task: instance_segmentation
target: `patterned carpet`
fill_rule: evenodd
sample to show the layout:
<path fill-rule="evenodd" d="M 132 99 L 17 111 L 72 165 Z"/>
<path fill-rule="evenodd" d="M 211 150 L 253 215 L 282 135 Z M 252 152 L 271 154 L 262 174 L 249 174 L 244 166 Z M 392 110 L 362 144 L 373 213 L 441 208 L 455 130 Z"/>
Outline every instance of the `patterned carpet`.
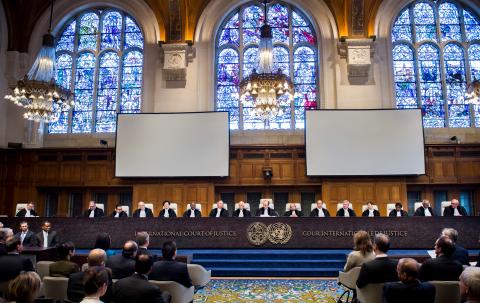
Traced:
<path fill-rule="evenodd" d="M 236 279 L 229 280 L 225 279 L 212 279 L 209 284 L 195 295 L 194 303 L 295 303 L 335 303 L 338 298 L 344 289 L 337 285 L 337 280 L 287 280 L 273 279 L 264 280 L 248 279 L 244 280 Z"/>

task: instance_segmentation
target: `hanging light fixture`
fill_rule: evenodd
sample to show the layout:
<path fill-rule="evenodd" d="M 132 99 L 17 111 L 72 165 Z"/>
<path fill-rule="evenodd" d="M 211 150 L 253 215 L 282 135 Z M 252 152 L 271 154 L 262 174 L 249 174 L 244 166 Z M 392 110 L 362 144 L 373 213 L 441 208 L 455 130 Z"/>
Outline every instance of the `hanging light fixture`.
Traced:
<path fill-rule="evenodd" d="M 19 80 L 11 95 L 6 95 L 5 99 L 12 101 L 13 103 L 26 109 L 24 116 L 25 119 L 48 123 L 57 121 L 59 111 L 68 111 L 74 103 L 73 98 L 73 94 L 68 90 L 56 84 L 55 79 L 55 47 L 54 38 L 51 33 L 54 0 L 51 3 L 50 20 L 48 32 L 43 37 L 42 47 L 39 52 L 36 59 L 27 75 L 23 79 Z"/>
<path fill-rule="evenodd" d="M 470 104 L 479 105 L 480 103 L 480 80 L 474 80 L 474 81 L 470 83 L 467 87 L 467 91 L 465 95 L 465 99 L 466 103 Z"/>
<path fill-rule="evenodd" d="M 268 25 L 267 16 L 267 0 L 264 0 L 264 23 L 261 29 L 261 33 L 259 45 L 259 56 L 258 73 L 254 68 L 251 74 L 243 79 L 240 84 L 240 97 L 242 102 L 246 103 L 250 97 L 253 99 L 255 111 L 255 114 L 263 120 L 268 122 L 271 117 L 282 113 L 279 102 L 279 98 L 283 96 L 287 97 L 288 102 L 292 102 L 294 97 L 294 85 L 289 77 L 282 73 L 281 68 L 274 72 L 273 55 L 272 28 Z"/>

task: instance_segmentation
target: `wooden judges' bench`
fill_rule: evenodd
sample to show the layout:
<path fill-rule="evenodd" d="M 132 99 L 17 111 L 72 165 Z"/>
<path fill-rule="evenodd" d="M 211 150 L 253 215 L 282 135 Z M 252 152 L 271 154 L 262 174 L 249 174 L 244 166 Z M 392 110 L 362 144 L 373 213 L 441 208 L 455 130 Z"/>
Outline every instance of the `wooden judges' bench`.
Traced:
<path fill-rule="evenodd" d="M 121 248 L 124 242 L 134 238 L 136 232 L 145 231 L 150 233 L 150 248 L 161 248 L 163 242 L 168 239 L 174 239 L 179 249 L 200 249 L 204 248 L 227 249 L 261 248 L 316 249 L 351 249 L 353 233 L 358 230 L 365 230 L 373 234 L 381 232 L 390 236 L 393 249 L 433 249 L 434 243 L 443 228 L 450 227 L 457 229 L 459 233 L 459 244 L 469 249 L 479 249 L 480 217 L 412 217 L 394 218 L 382 217 L 370 218 L 366 217 L 344 218 L 333 217 L 327 218 L 287 218 L 283 217 L 271 218 L 254 218 L 174 218 L 170 219 L 148 218 L 49 218 L 53 230 L 57 231 L 62 240 L 72 240 L 78 248 L 89 249 L 93 247 L 97 233 L 106 232 L 110 234 L 112 239 L 112 248 Z M 45 218 L 26 218 L 31 230 L 38 232 Z M 3 223 L 17 231 L 19 223 L 25 218 L 2 218 Z"/>

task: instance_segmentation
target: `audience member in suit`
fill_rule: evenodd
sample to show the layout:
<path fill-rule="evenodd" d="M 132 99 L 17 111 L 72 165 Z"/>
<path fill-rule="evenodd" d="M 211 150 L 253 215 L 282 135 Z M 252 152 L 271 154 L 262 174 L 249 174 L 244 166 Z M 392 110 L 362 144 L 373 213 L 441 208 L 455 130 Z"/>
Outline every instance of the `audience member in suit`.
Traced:
<path fill-rule="evenodd" d="M 151 256 L 154 261 L 154 262 L 158 259 L 157 255 L 151 253 L 148 249 L 149 243 L 150 245 L 149 238 L 149 234 L 146 232 L 142 231 L 136 233 L 135 242 L 137 243 L 138 247 L 137 255 L 145 254 Z"/>
<path fill-rule="evenodd" d="M 112 274 L 110 269 L 105 267 L 105 263 L 107 258 L 106 252 L 101 249 L 92 249 L 87 258 L 88 268 L 99 267 L 105 268 L 108 275 L 108 286 L 105 295 L 100 298 L 102 302 L 108 303 L 112 301 Z M 69 301 L 76 302 L 80 302 L 85 297 L 84 290 L 84 285 L 85 271 L 75 273 L 71 274 L 68 281 L 67 296 Z"/>
<path fill-rule="evenodd" d="M 112 279 L 120 279 L 131 276 L 135 270 L 135 258 L 137 254 L 138 249 L 138 245 L 133 241 L 127 241 L 124 245 L 123 249 L 121 254 L 114 255 L 108 258 L 106 262 L 106 267 L 110 268 L 112 272 Z"/>
<path fill-rule="evenodd" d="M 209 215 L 209 217 L 229 217 L 229 214 L 227 210 L 223 208 L 224 204 L 222 200 L 219 200 L 216 204 L 217 207 L 212 209 Z"/>
<path fill-rule="evenodd" d="M 22 209 L 17 212 L 16 217 L 37 217 L 37 214 L 34 209 L 34 202 L 28 202 L 25 208 Z"/>
<path fill-rule="evenodd" d="M 376 234 L 374 240 L 374 245 L 375 259 L 369 262 L 363 263 L 356 284 L 359 288 L 362 288 L 369 284 L 376 283 L 381 283 L 398 281 L 397 270 L 397 261 L 389 258 L 387 254 L 390 246 L 390 242 L 388 236 L 384 234 Z"/>
<path fill-rule="evenodd" d="M 59 244 L 60 241 L 57 232 L 51 230 L 51 223 L 48 221 L 44 221 L 42 225 L 42 231 L 36 234 L 36 237 L 37 245 L 44 248 L 53 247 Z"/>
<path fill-rule="evenodd" d="M 468 216 L 468 214 L 463 206 L 461 206 L 458 200 L 459 199 L 452 199 L 451 201 L 451 205 L 445 208 L 443 212 L 443 216 L 447 217 L 448 216 Z"/>
<path fill-rule="evenodd" d="M 161 303 L 165 302 L 161 290 L 156 286 L 148 282 L 148 276 L 152 269 L 153 261 L 151 257 L 147 255 L 138 255 L 135 265 L 135 273 L 131 276 L 117 281 L 114 286 L 113 298 L 115 303 Z"/>
<path fill-rule="evenodd" d="M 269 201 L 267 200 L 263 200 L 262 205 L 262 207 L 257 210 L 256 215 L 258 217 L 264 216 L 267 217 L 278 217 L 278 213 L 271 207 L 270 208 Z"/>
<path fill-rule="evenodd" d="M 89 204 L 89 209 L 84 212 L 84 217 L 94 218 L 103 217 L 104 215 L 104 211 L 96 206 L 96 202 L 94 201 L 90 201 Z"/>
<path fill-rule="evenodd" d="M 431 284 L 427 282 L 420 282 L 418 278 L 419 276 L 419 265 L 416 260 L 409 258 L 404 258 L 399 260 L 397 268 L 398 277 L 401 282 L 394 282 L 386 283 L 383 288 L 384 299 L 383 303 L 434 303 L 435 299 L 435 287 Z"/>
<path fill-rule="evenodd" d="M 290 207 L 289 211 L 288 211 L 284 213 L 284 217 L 304 217 L 303 212 L 300 211 L 296 209 L 296 203 L 290 203 Z"/>
<path fill-rule="evenodd" d="M 480 302 L 480 268 L 476 267 L 467 267 L 460 276 L 459 289 L 460 287 L 460 294 L 465 303 L 476 303 Z"/>
<path fill-rule="evenodd" d="M 459 277 L 463 270 L 463 266 L 457 261 L 451 259 L 455 249 L 455 245 L 453 241 L 446 236 L 441 236 L 435 243 L 435 252 L 437 257 L 434 259 L 429 259 L 423 263 L 420 269 L 420 280 L 425 281 L 458 281 Z"/>
<path fill-rule="evenodd" d="M 433 209 L 430 205 L 430 204 L 429 200 L 424 199 L 422 202 L 422 206 L 418 207 L 415 212 L 414 215 L 415 216 L 422 216 L 426 217 L 435 216 Z"/>
<path fill-rule="evenodd" d="M 190 206 L 189 209 L 184 212 L 183 217 L 186 218 L 201 217 L 201 212 L 197 209 L 196 208 L 196 202 L 192 202 L 188 205 Z"/>
<path fill-rule="evenodd" d="M 317 203 L 317 207 L 311 211 L 310 216 L 311 217 L 330 217 L 330 215 L 329 211 L 325 208 L 323 208 L 323 202 L 322 200 L 318 200 Z"/>
<path fill-rule="evenodd" d="M 188 272 L 187 264 L 185 263 L 174 261 L 177 254 L 176 242 L 169 240 L 164 243 L 162 249 L 163 260 L 155 262 L 152 269 L 151 273 L 149 275 L 149 280 L 168 281 L 174 281 L 188 288 L 192 286 L 192 282 Z"/>
<path fill-rule="evenodd" d="M 49 270 L 50 276 L 57 277 L 65 277 L 69 278 L 70 274 L 75 273 L 80 271 L 79 267 L 77 264 L 70 261 L 71 257 L 73 257 L 75 253 L 75 247 L 73 243 L 69 241 L 60 244 L 57 248 L 57 252 L 60 260 L 49 265 Z"/>
<path fill-rule="evenodd" d="M 244 201 L 239 201 L 238 204 L 238 209 L 237 209 L 233 212 L 232 217 L 251 217 L 251 212 L 245 208 L 245 204 Z"/>
<path fill-rule="evenodd" d="M 403 207 L 401 203 L 397 202 L 396 204 L 395 202 L 395 209 L 391 211 L 390 210 L 389 217 L 407 217 L 408 215 L 408 213 L 407 212 L 403 210 Z"/>
<path fill-rule="evenodd" d="M 123 212 L 122 206 L 117 204 L 114 211 L 111 213 L 110 217 L 117 218 L 128 217 L 127 213 L 124 210 Z"/>
<path fill-rule="evenodd" d="M 37 246 L 36 238 L 35 234 L 31 231 L 30 232 L 28 224 L 25 220 L 20 223 L 20 232 L 19 232 L 14 236 L 20 239 L 23 247 L 33 247 Z"/>
<path fill-rule="evenodd" d="M 109 279 L 108 271 L 103 267 L 91 267 L 85 271 L 84 276 L 84 292 L 85 296 L 80 303 L 103 303 L 100 299 L 107 292 Z"/>
<path fill-rule="evenodd" d="M 365 231 L 362 230 L 355 233 L 353 238 L 354 244 L 354 250 L 351 252 L 349 254 L 345 265 L 343 271 L 346 272 L 355 267 L 362 266 L 363 263 L 368 262 L 374 259 L 375 257 L 373 253 L 373 246 L 369 234 Z"/>
<path fill-rule="evenodd" d="M 7 255 L 0 256 L 0 282 L 5 282 L 13 279 L 19 275 L 23 271 L 35 271 L 34 267 L 31 260 L 24 256 L 20 255 L 22 250 L 22 246 L 20 240 L 14 237 L 11 237 L 6 240 L 6 247 Z"/>
<path fill-rule="evenodd" d="M 442 236 L 446 236 L 451 240 L 452 240 L 455 245 L 455 249 L 451 259 L 459 262 L 463 265 L 470 266 L 468 250 L 457 244 L 458 236 L 458 231 L 452 228 L 444 228 L 442 231 Z"/>
<path fill-rule="evenodd" d="M 342 208 L 339 209 L 336 214 L 337 217 L 355 217 L 356 215 L 354 211 L 350 207 L 350 202 L 347 200 L 345 200 L 341 203 L 343 203 Z"/>
<path fill-rule="evenodd" d="M 6 293 L 6 298 L 9 302 L 28 303 L 34 303 L 37 297 L 41 287 L 41 280 L 38 274 L 32 271 L 22 272 L 14 279 L 9 283 Z"/>
<path fill-rule="evenodd" d="M 133 213 L 132 217 L 138 217 L 142 218 L 147 217 L 154 217 L 151 209 L 145 207 L 145 203 L 142 201 L 141 200 L 138 204 L 138 209 Z"/>
<path fill-rule="evenodd" d="M 374 204 L 373 203 L 369 201 L 367 204 L 367 209 L 362 213 L 362 217 L 379 217 L 380 215 L 379 211 L 374 208 Z"/>
<path fill-rule="evenodd" d="M 7 254 L 6 247 L 6 241 L 8 238 L 13 236 L 13 232 L 12 229 L 8 228 L 0 228 L 0 256 L 5 255 Z"/>
<path fill-rule="evenodd" d="M 170 202 L 168 201 L 164 201 L 163 204 L 163 208 L 161 212 L 160 212 L 158 217 L 161 218 L 176 218 L 176 214 L 174 210 L 170 208 Z"/>
<path fill-rule="evenodd" d="M 101 249 L 105 251 L 107 255 L 107 258 L 116 254 L 115 250 L 110 249 L 111 245 L 111 238 L 109 234 L 104 232 L 97 234 L 94 245 L 95 250 L 96 248 Z"/>

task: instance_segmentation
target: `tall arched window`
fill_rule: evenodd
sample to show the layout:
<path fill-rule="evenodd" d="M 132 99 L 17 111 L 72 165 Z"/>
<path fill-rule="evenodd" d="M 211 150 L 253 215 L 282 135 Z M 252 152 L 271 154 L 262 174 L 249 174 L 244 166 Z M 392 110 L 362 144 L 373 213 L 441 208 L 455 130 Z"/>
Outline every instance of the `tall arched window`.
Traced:
<path fill-rule="evenodd" d="M 60 113 L 58 121 L 49 124 L 48 129 L 50 134 L 73 133 L 107 133 L 116 131 L 116 116 L 117 112 L 126 113 L 138 113 L 141 109 L 143 73 L 143 53 L 144 41 L 142 32 L 134 19 L 121 11 L 109 9 L 97 9 L 83 12 L 66 24 L 61 35 L 57 38 L 56 53 L 57 83 L 75 92 L 75 106 L 71 111 Z"/>
<path fill-rule="evenodd" d="M 396 94 L 396 104 L 398 108 L 422 108 L 424 126 L 428 128 L 439 128 L 443 127 L 462 128 L 474 126 L 480 127 L 480 106 L 471 106 L 465 103 L 465 95 L 467 83 L 480 78 L 480 23 L 478 17 L 466 8 L 454 1 L 426 1 L 416 1 L 401 11 L 393 26 L 391 34 L 393 46 L 393 65 Z"/>
<path fill-rule="evenodd" d="M 318 96 L 318 62 L 316 34 L 306 17 L 297 9 L 291 5 L 280 2 L 273 2 L 268 5 L 268 21 L 273 30 L 274 56 L 274 68 L 281 68 L 284 73 L 290 76 L 295 86 L 295 100 L 289 104 L 285 98 L 281 104 L 282 113 L 270 119 L 268 123 L 270 129 L 296 129 L 304 128 L 305 108 L 317 108 Z M 243 104 L 239 101 L 239 85 L 242 78 L 250 74 L 258 63 L 258 45 L 260 37 L 260 29 L 264 21 L 264 5 L 258 2 L 250 2 L 243 5 L 230 14 L 222 24 L 217 35 L 216 44 L 216 111 L 230 111 L 230 129 L 266 129 L 265 123 L 255 115 L 252 104 L 247 102 Z"/>

